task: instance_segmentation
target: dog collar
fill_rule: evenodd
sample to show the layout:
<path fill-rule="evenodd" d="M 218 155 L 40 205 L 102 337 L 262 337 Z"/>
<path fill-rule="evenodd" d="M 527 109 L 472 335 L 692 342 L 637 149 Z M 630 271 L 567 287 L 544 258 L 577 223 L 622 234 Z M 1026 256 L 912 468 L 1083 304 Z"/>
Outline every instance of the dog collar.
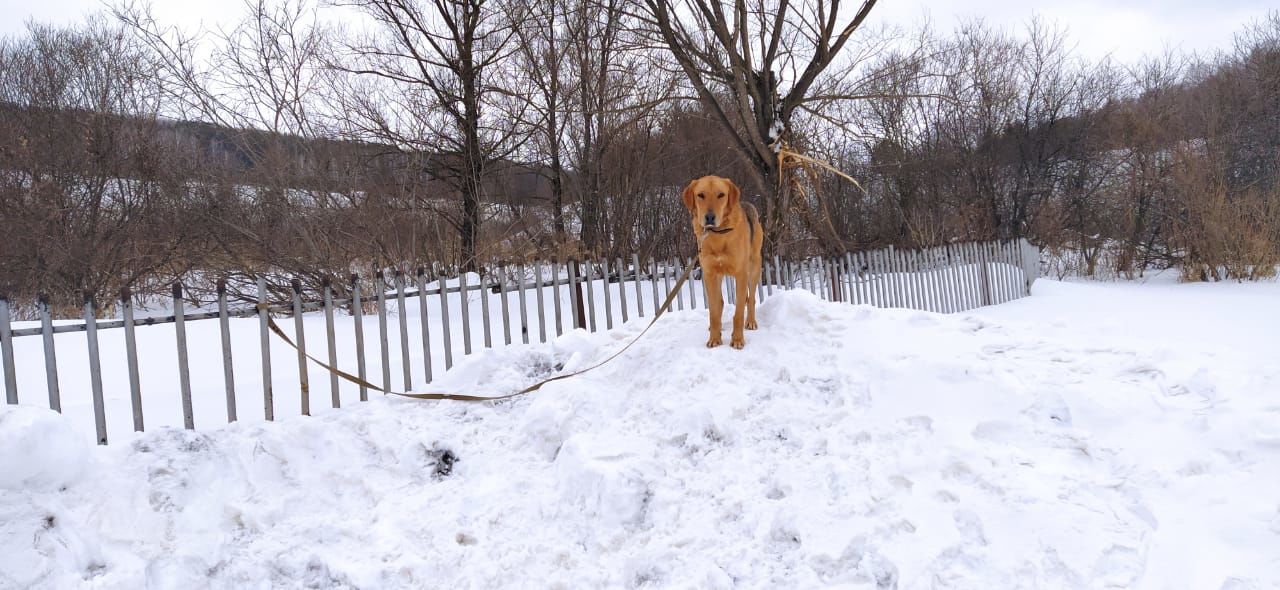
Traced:
<path fill-rule="evenodd" d="M 718 228 L 708 227 L 704 226 L 703 229 L 710 232 L 719 234 L 723 234 L 731 231 L 735 228 L 730 227 L 726 228 Z"/>

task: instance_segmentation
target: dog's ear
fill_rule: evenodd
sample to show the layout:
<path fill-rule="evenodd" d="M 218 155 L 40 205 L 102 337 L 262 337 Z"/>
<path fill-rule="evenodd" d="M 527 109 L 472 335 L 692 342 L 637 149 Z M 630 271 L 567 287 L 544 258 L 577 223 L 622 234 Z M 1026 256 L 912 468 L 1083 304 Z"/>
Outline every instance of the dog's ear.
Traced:
<path fill-rule="evenodd" d="M 687 209 L 691 212 L 695 212 L 694 189 L 694 182 L 691 181 L 684 190 L 682 194 L 682 200 Z"/>
<path fill-rule="evenodd" d="M 732 180 L 726 179 L 728 186 L 728 206 L 730 210 L 739 204 L 740 198 L 740 189 Z"/>

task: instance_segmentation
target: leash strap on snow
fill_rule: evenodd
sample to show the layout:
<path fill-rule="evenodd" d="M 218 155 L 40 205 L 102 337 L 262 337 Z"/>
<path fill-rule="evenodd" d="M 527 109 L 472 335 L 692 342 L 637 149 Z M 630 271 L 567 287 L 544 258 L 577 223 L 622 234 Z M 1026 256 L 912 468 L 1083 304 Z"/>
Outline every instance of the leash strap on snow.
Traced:
<path fill-rule="evenodd" d="M 633 339 L 620 349 L 599 363 L 571 373 L 554 376 L 543 380 L 514 393 L 498 396 L 477 396 L 465 394 L 440 392 L 418 393 L 391 391 L 378 386 L 326 363 L 308 353 L 304 353 L 308 359 L 340 378 L 360 386 L 380 392 L 384 394 L 420 400 L 446 400 L 476 402 L 503 400 L 516 397 L 536 391 L 548 383 L 580 375 L 604 365 L 619 356 L 639 340 L 671 306 L 680 289 L 690 276 L 698 261 L 696 256 L 687 266 L 648 325 Z M 301 352 L 292 338 L 284 332 L 269 314 L 267 317 L 268 327 L 291 347 Z"/>

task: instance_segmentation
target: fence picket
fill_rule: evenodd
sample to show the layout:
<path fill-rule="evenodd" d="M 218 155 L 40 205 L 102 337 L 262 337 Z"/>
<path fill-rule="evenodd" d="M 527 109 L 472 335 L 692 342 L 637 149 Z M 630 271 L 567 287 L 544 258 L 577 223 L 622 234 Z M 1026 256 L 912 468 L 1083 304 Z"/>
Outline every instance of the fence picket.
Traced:
<path fill-rule="evenodd" d="M 256 280 L 258 303 L 258 313 L 260 332 L 260 346 L 264 411 L 264 419 L 268 421 L 274 420 L 274 413 L 271 358 L 270 351 L 270 334 L 268 322 L 269 318 L 269 299 L 265 279 L 259 276 Z M 131 324 L 132 318 L 130 314 L 129 319 Z"/>
<path fill-rule="evenodd" d="M 1015 245 L 1015 241 L 1011 240 L 1003 243 L 1004 255 L 1007 266 L 1006 273 L 1008 284 L 1008 294 L 1010 301 L 1019 298 L 1019 289 L 1020 279 L 1018 271 L 1017 254 Z"/>
<path fill-rule="evenodd" d="M 430 334 L 426 274 L 425 267 L 419 266 L 416 270 L 419 310 L 419 326 L 423 349 L 424 383 L 430 384 L 433 380 L 432 353 Z"/>
<path fill-rule="evenodd" d="M 634 271 L 633 275 L 635 284 L 635 296 L 637 307 L 637 317 L 644 318 L 644 304 L 641 286 L 641 266 L 637 253 L 632 253 L 632 263 Z"/>
<path fill-rule="evenodd" d="M 697 302 L 695 281 L 690 280 L 686 282 L 686 284 L 688 290 L 690 302 L 690 310 L 697 309 Z M 695 258 L 691 257 L 684 261 L 684 265 L 691 264 Z M 704 307 L 706 306 L 705 295 L 704 293 Z"/>
<path fill-rule="evenodd" d="M 226 296 L 226 284 L 224 279 L 218 279 L 216 286 L 221 342 L 224 370 L 224 386 L 226 398 L 226 407 L 228 423 L 237 421 L 237 415 L 233 360 Z"/>
<path fill-rule="evenodd" d="M 407 322 L 407 307 L 404 289 L 404 272 L 398 268 L 395 272 L 395 284 L 397 295 L 398 324 L 400 336 L 400 343 L 403 391 L 412 391 L 412 380 L 410 358 L 409 336 Z"/>
<path fill-rule="evenodd" d="M 358 274 L 352 273 L 349 278 L 351 287 L 351 311 L 353 318 L 353 324 L 357 362 L 357 375 L 362 382 L 367 380 L 366 371 L 367 371 L 365 355 L 363 323 L 363 314 L 359 278 Z M 367 387 L 362 384 L 359 387 L 359 401 L 367 401 Z M 429 358 L 428 360 L 428 375 L 430 370 Z M 425 302 L 425 294 L 422 298 Z"/>
<path fill-rule="evenodd" d="M 478 274 L 478 292 L 481 305 L 483 338 L 484 348 L 492 348 L 491 329 L 491 322 L 489 301 L 491 273 L 482 272 Z"/>
<path fill-rule="evenodd" d="M 472 353 L 470 328 L 469 299 L 467 281 L 468 272 L 464 270 L 459 273 L 459 287 L 462 335 L 463 334 L 464 356 Z"/>
<path fill-rule="evenodd" d="M 563 334 L 562 315 L 561 307 L 562 303 L 559 290 L 560 288 L 559 271 L 557 263 L 553 261 L 551 271 L 552 292 L 554 303 L 554 312 L 556 335 L 558 336 Z M 539 294 L 541 297 L 541 289 L 539 289 Z M 543 340 L 545 343 L 545 336 Z"/>
<path fill-rule="evenodd" d="M 510 345 L 512 341 L 510 329 L 510 318 L 508 294 L 508 290 L 506 286 L 507 267 L 501 266 L 497 273 L 502 311 L 502 329 L 505 345 Z"/>
<path fill-rule="evenodd" d="M 325 322 L 328 362 L 331 367 L 338 367 L 332 293 L 332 285 L 329 277 L 325 277 L 322 282 L 323 298 L 323 311 Z M 333 409 L 340 408 L 341 404 L 339 390 L 338 375 L 330 370 L 330 379 L 331 401 Z"/>
<path fill-rule="evenodd" d="M 130 384 L 130 399 L 134 430 L 140 432 L 144 430 L 144 423 L 140 387 L 140 379 L 132 301 L 132 295 L 128 287 L 123 287 L 120 294 L 126 350 L 126 359 Z M 46 339 L 48 346 L 52 347 L 52 338 L 50 333 L 50 337 Z M 46 354 L 52 353 L 51 349 Z"/>
<path fill-rule="evenodd" d="M 37 299 L 41 325 L 43 347 L 45 359 L 46 379 L 50 409 L 61 413 L 60 390 L 57 367 L 55 342 L 53 338 L 52 321 L 48 297 L 41 293 Z M 130 374 L 134 379 L 131 383 L 136 383 L 137 367 L 136 354 L 131 357 Z M 126 341 L 131 337 L 132 326 L 128 325 L 126 331 Z M 135 414 L 140 416 L 139 404 L 134 404 Z M 128 293 L 127 288 L 123 288 L 122 293 Z"/>
<path fill-rule="evenodd" d="M 17 382 L 13 348 L 14 344 L 12 332 L 11 319 L 12 315 L 8 297 L 0 294 L 0 362 L 3 366 L 4 379 L 6 391 L 6 402 L 11 405 L 18 404 Z"/>
<path fill-rule="evenodd" d="M 173 283 L 173 305 L 175 321 L 175 330 L 181 397 L 184 425 L 185 429 L 194 429 L 194 419 L 191 396 L 191 389 L 187 342 L 185 327 L 184 306 L 182 287 L 180 283 Z"/>
<path fill-rule="evenodd" d="M 386 292 L 385 273 L 379 269 L 375 274 L 377 290 L 376 303 L 378 309 L 379 329 L 379 344 L 381 364 L 382 388 L 387 391 L 391 389 L 389 341 L 386 313 Z"/>
<path fill-rule="evenodd" d="M 535 262 L 533 266 L 534 270 L 535 288 L 535 299 L 537 307 L 539 328 L 539 341 L 545 343 L 547 340 L 542 273 L 542 263 Z M 558 297 L 555 303 L 555 318 L 558 327 L 560 312 Z M 551 266 L 554 270 L 554 261 Z"/>
<path fill-rule="evenodd" d="M 659 298 L 658 281 L 658 261 L 654 258 L 650 259 L 652 270 L 650 274 L 650 284 L 652 292 L 653 300 L 654 315 L 657 316 L 661 310 L 659 308 L 664 300 Z"/>
<path fill-rule="evenodd" d="M 295 333 L 295 340 L 297 352 L 301 398 L 301 414 L 310 416 L 310 404 L 309 375 L 307 363 L 303 311 L 301 300 L 301 281 L 295 278 L 291 280 Z"/>
<path fill-rule="evenodd" d="M 584 271 L 582 274 L 583 282 L 585 286 L 589 326 L 591 332 L 597 332 L 597 313 L 595 304 L 594 289 L 594 282 L 595 278 L 594 265 L 590 259 L 584 260 Z"/>
<path fill-rule="evenodd" d="M 108 443 L 108 437 L 105 420 L 105 412 L 97 330 L 96 312 L 92 292 L 86 290 L 84 294 L 84 302 L 83 315 L 85 323 L 86 338 L 96 432 L 98 444 L 104 445 Z M 0 323 L 8 330 L 9 320 L 7 301 L 3 301 L 3 315 L 0 319 Z M 12 403 L 17 403 L 16 387 L 6 390 L 13 393 Z M 12 349 L 6 346 L 7 351 Z"/>
<path fill-rule="evenodd" d="M 570 312 L 573 317 L 572 325 L 574 329 L 581 328 L 586 329 L 585 317 L 581 310 L 582 306 L 579 301 L 581 294 L 578 288 L 577 276 L 580 266 L 578 260 L 573 260 L 572 263 L 566 262 L 566 268 L 568 280 L 568 288 L 570 300 Z"/>
<path fill-rule="evenodd" d="M 445 371 L 449 370 L 453 363 L 451 337 L 451 313 L 449 313 L 447 280 L 439 273 L 435 273 L 440 277 L 438 281 L 440 302 L 442 343 L 445 362 Z"/>
<path fill-rule="evenodd" d="M 527 302 L 525 278 L 525 268 L 523 264 L 516 264 L 516 275 L 518 278 L 518 298 L 520 310 L 521 339 L 523 344 L 530 344 L 530 327 L 527 309 Z"/>
<path fill-rule="evenodd" d="M 606 329 L 613 329 L 612 300 L 610 290 L 610 282 L 609 261 L 607 256 L 601 258 L 601 267 L 603 295 L 606 319 Z"/>

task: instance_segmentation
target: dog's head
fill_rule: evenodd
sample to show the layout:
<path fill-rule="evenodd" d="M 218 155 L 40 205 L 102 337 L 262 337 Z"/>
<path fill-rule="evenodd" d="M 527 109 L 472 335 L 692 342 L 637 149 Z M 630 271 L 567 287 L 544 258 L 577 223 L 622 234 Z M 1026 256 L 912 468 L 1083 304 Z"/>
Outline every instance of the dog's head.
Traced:
<path fill-rule="evenodd" d="M 731 210 L 738 205 L 740 197 L 740 189 L 729 179 L 716 176 L 705 176 L 694 180 L 684 189 L 682 197 L 685 205 L 691 213 L 694 225 L 706 228 L 718 228 L 725 222 Z"/>

